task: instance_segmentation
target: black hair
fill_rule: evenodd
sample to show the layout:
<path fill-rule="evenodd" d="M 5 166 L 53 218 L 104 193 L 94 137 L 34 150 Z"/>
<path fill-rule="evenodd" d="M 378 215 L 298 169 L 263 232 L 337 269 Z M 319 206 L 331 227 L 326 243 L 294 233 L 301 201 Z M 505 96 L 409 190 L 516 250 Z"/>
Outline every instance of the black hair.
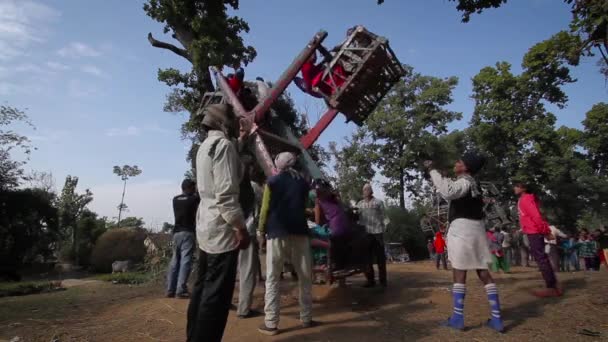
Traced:
<path fill-rule="evenodd" d="M 196 182 L 193 180 L 189 178 L 187 178 L 182 181 L 181 188 L 183 191 L 191 189 L 194 189 L 196 186 Z"/>

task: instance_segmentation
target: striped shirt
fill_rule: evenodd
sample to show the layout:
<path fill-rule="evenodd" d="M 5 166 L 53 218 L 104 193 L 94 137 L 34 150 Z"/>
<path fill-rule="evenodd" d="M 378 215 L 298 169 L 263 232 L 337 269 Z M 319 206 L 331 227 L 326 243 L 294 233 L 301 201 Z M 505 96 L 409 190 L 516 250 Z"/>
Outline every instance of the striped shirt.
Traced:
<path fill-rule="evenodd" d="M 385 232 L 384 218 L 385 218 L 384 210 L 384 206 L 383 202 L 379 200 L 374 197 L 370 200 L 362 199 L 357 205 L 358 210 L 359 208 L 360 222 L 365 227 L 368 234 L 381 234 Z"/>

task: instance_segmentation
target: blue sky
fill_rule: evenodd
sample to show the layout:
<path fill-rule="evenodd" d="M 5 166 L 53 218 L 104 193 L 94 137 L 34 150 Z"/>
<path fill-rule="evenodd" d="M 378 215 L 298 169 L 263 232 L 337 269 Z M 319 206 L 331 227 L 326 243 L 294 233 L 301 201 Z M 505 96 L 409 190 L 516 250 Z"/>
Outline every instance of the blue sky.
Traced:
<path fill-rule="evenodd" d="M 112 165 L 137 164 L 143 169 L 143 174 L 132 180 L 127 189 L 126 202 L 130 208 L 128 215 L 143 217 L 153 228 L 172 219 L 170 199 L 177 192 L 184 172 L 188 167 L 184 157 L 189 144 L 180 140 L 179 128 L 186 116 L 162 112 L 168 88 L 156 80 L 157 69 L 168 67 L 189 68 L 188 64 L 172 53 L 150 47 L 146 39 L 147 32 L 152 32 L 157 39 L 171 39 L 162 34 L 162 25 L 149 19 L 142 10 L 142 1 L 107 0 L 103 1 L 59 0 L 0 0 L 0 102 L 25 109 L 36 127 L 36 131 L 19 127 L 20 131 L 30 136 L 38 150 L 32 154 L 26 169 L 52 172 L 60 189 L 67 174 L 80 176 L 80 188 L 91 188 L 95 196 L 92 209 L 107 217 L 115 216 L 121 188 L 120 179 L 112 173 Z M 332 46 L 343 38 L 345 29 L 358 23 L 387 38 L 401 61 L 411 65 L 419 72 L 440 77 L 457 76 L 460 80 L 450 109 L 463 112 L 464 120 L 453 124 L 453 128 L 465 128 L 474 105 L 471 99 L 471 78 L 482 68 L 503 60 L 511 63 L 515 72 L 519 71 L 522 57 L 530 46 L 567 27 L 570 17 L 568 7 L 558 0 L 512 0 L 502 8 L 474 16 L 469 24 L 463 24 L 453 2 L 442 0 L 388 0 L 380 7 L 372 0 L 297 1 L 293 0 L 242 0 L 238 14 L 249 22 L 251 29 L 245 40 L 257 48 L 258 57 L 246 70 L 249 79 L 259 75 L 273 82 L 315 33 L 321 29 L 329 31 L 326 46 Z M 595 59 L 586 59 L 572 72 L 579 81 L 564 88 L 571 100 L 563 111 L 555 109 L 559 125 L 579 127 L 585 113 L 593 104 L 608 99 L 605 79 L 598 73 Z M 305 96 L 292 86 L 288 89 L 301 110 L 307 111 L 310 119 L 315 121 L 323 107 L 321 103 Z M 340 140 L 355 128 L 339 117 L 319 140 L 321 144 Z"/>

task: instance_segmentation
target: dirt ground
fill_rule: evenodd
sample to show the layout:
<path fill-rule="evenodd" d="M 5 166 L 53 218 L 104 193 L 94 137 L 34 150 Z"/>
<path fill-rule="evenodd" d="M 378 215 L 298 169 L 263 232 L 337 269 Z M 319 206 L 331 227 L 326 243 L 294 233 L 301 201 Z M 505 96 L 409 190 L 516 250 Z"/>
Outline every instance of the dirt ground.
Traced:
<path fill-rule="evenodd" d="M 389 265 L 389 288 L 385 291 L 361 288 L 363 277 L 350 278 L 347 289 L 319 285 L 314 287 L 314 319 L 322 323 L 319 327 L 300 329 L 295 283 L 287 279 L 282 285 L 284 295 L 282 299 L 281 334 L 274 337 L 260 335 L 256 329 L 263 321 L 262 317 L 239 321 L 231 311 L 223 341 L 324 341 L 572 341 L 608 341 L 608 272 L 586 273 L 560 273 L 559 278 L 567 293 L 560 299 L 537 299 L 530 294 L 530 290 L 542 286 L 540 275 L 535 269 L 515 268 L 513 274 L 496 276 L 508 331 L 501 336 L 481 325 L 490 313 L 483 289 L 475 275 L 470 274 L 465 309 L 467 331 L 459 332 L 438 326 L 439 322 L 448 316 L 451 310 L 450 286 L 451 272 L 436 271 L 430 262 Z M 138 286 L 114 285 L 107 283 L 91 282 L 72 287 L 65 291 L 36 295 L 0 299 L 0 341 L 19 336 L 22 341 L 185 341 L 185 334 L 187 300 L 162 298 L 163 291 L 160 284 Z M 258 287 L 254 307 L 262 309 L 263 287 Z M 591 337 L 578 334 L 583 329 L 600 332 L 602 337 Z"/>

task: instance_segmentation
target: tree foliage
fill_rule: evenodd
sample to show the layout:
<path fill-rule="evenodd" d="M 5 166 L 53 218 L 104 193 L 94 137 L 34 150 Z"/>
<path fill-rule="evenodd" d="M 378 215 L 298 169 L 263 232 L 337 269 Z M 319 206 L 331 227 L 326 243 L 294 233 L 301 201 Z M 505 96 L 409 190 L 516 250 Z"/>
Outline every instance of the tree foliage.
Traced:
<path fill-rule="evenodd" d="M 601 102 L 593 106 L 591 110 L 586 113 L 586 117 L 583 123 L 584 127 L 583 138 L 583 145 L 589 154 L 595 172 L 601 176 L 608 176 L 608 103 Z"/>
<path fill-rule="evenodd" d="M 38 189 L 21 189 L 17 190 L 0 190 L 0 272 L 15 272 L 24 261 L 32 260 L 37 254 L 46 257 L 51 255 L 61 234 L 59 229 L 57 209 L 53 206 L 54 195 Z"/>
<path fill-rule="evenodd" d="M 547 40 L 540 43 L 535 46 L 544 53 L 548 53 L 549 56 L 539 56 L 538 63 L 548 59 L 553 59 L 552 64 L 566 62 L 572 65 L 578 65 L 581 56 L 593 56 L 595 50 L 601 55 L 600 66 L 602 73 L 608 77 L 608 70 L 606 66 L 608 62 L 608 0 L 563 0 L 563 2 L 571 6 L 572 19 L 568 30 L 561 31 Z M 480 13 L 487 8 L 496 8 L 505 4 L 508 0 L 450 0 L 458 3 L 456 9 L 463 13 L 463 22 L 469 22 L 471 14 Z"/>
<path fill-rule="evenodd" d="M 384 185 L 384 190 L 388 197 L 399 199 L 400 208 L 405 208 L 405 190 L 416 192 L 417 183 L 420 179 L 419 164 L 429 152 L 428 146 L 439 135 L 447 132 L 447 124 L 461 117 L 461 113 L 455 112 L 444 108 L 452 102 L 452 91 L 459 81 L 455 76 L 443 79 L 435 77 L 422 75 L 413 71 L 413 67 L 405 66 L 406 76 L 398 83 L 394 87 L 382 101 L 376 110 L 368 119 L 366 123 L 373 142 L 370 147 L 375 152 L 372 156 L 375 164 L 387 181 Z"/>
<path fill-rule="evenodd" d="M 130 178 L 135 177 L 141 174 L 142 170 L 136 165 L 130 166 L 132 165 L 124 165 L 121 167 L 116 164 L 113 168 L 113 173 L 120 177 L 123 182 L 123 189 L 120 203 L 117 208 L 119 213 L 118 214 L 118 224 L 120 225 L 122 214 L 122 212 L 127 210 L 128 206 L 124 202 L 124 200 L 126 189 L 127 180 Z"/>
<path fill-rule="evenodd" d="M 80 256 L 78 248 L 80 244 L 81 236 L 79 236 L 78 221 L 85 212 L 88 205 L 93 199 L 93 193 L 87 188 L 84 193 L 77 193 L 76 189 L 79 181 L 78 177 L 67 175 L 61 194 L 57 202 L 57 206 L 59 214 L 59 221 L 62 234 L 64 241 L 64 255 L 69 257 L 78 264 L 81 261 L 77 258 Z"/>
<path fill-rule="evenodd" d="M 330 142 L 329 150 L 334 162 L 333 175 L 336 184 L 336 188 L 340 194 L 343 202 L 347 203 L 351 201 L 359 201 L 362 196 L 362 189 L 365 184 L 372 181 L 375 174 L 372 155 L 375 152 L 371 150 L 371 142 L 368 137 L 367 131 L 363 128 L 359 128 L 351 137 L 346 139 L 345 144 L 340 148 L 336 142 Z"/>
<path fill-rule="evenodd" d="M 127 217 L 118 222 L 110 222 L 108 225 L 109 228 L 134 228 L 143 229 L 145 225 L 143 218 L 133 217 Z"/>
<path fill-rule="evenodd" d="M 4 190 L 14 188 L 18 186 L 20 181 L 24 178 L 24 172 L 22 168 L 25 162 L 13 160 L 11 157 L 11 151 L 15 149 L 19 149 L 28 156 L 32 150 L 31 142 L 27 137 L 22 135 L 7 127 L 17 123 L 22 123 L 33 127 L 26 114 L 22 111 L 16 108 L 3 105 L 0 105 L 0 190 Z"/>
<path fill-rule="evenodd" d="M 173 88 L 171 92 L 167 97 L 167 103 L 164 109 L 171 112 L 179 112 L 186 111 L 190 113 L 190 120 L 184 124 L 182 131 L 193 132 L 193 128 L 188 124 L 196 115 L 202 96 L 205 92 L 214 90 L 209 70 L 209 66 L 217 66 L 247 64 L 255 58 L 256 52 L 254 48 L 245 44 L 241 34 L 249 32 L 249 26 L 245 21 L 237 16 L 229 15 L 228 10 L 238 10 L 238 0 L 148 0 L 144 5 L 144 10 L 148 16 L 158 22 L 164 24 L 164 33 L 168 33 L 180 46 L 158 41 L 149 33 L 148 39 L 152 46 L 169 50 L 189 61 L 192 65 L 192 69 L 186 72 L 182 72 L 174 68 L 170 68 L 158 71 L 158 80 Z"/>

